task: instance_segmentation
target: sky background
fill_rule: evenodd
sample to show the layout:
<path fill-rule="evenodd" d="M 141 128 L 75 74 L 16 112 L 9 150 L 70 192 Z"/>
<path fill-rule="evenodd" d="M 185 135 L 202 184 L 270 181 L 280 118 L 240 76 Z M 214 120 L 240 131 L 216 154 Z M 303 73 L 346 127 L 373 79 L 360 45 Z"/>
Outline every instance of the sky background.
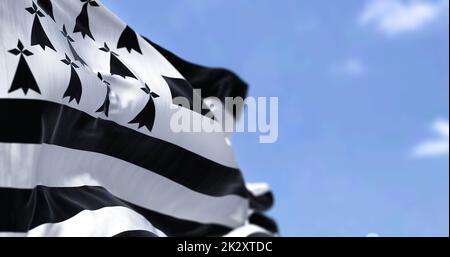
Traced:
<path fill-rule="evenodd" d="M 237 160 L 247 180 L 254 182 L 264 181 L 271 183 L 277 202 L 270 213 L 278 222 L 283 236 L 365 236 L 371 232 L 383 236 L 449 236 L 449 230 L 449 39 L 449 27 L 448 0 L 420 0 L 412 1 L 390 0 L 346 0 L 340 1 L 318 0 L 170 0 L 103 0 L 102 2 L 139 33 L 186 59 L 203 65 L 225 67 L 233 70 L 250 84 L 250 96 L 279 96 L 279 140 L 273 144 L 258 144 L 258 134 L 244 133 L 233 136 Z"/>

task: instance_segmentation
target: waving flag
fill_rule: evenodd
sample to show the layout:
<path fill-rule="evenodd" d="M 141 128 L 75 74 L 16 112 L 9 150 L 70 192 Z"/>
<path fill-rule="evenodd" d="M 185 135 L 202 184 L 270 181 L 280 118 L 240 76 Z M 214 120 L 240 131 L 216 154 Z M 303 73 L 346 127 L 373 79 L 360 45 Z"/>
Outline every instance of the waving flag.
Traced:
<path fill-rule="evenodd" d="M 194 89 L 201 88 L 204 97 L 215 96 L 222 100 L 226 97 L 246 96 L 247 85 L 228 70 L 207 68 L 189 63 L 139 35 L 95 0 L 2 0 L 0 7 L 0 235 L 25 236 L 235 236 L 268 235 L 277 233 L 276 223 L 262 214 L 272 205 L 273 198 L 266 184 L 246 185 L 234 159 L 232 150 L 224 133 L 174 133 L 170 127 L 170 117 L 175 111 L 173 99 L 178 96 L 192 98 Z M 205 116 L 190 109 L 184 109 L 194 115 Z"/>

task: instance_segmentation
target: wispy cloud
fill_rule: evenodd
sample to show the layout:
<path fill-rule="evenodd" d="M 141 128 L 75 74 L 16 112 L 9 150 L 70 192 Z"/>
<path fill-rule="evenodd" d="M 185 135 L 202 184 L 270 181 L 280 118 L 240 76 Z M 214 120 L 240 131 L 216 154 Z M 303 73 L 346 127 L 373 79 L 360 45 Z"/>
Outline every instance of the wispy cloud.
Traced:
<path fill-rule="evenodd" d="M 449 155 L 449 121 L 441 120 L 437 120 L 432 124 L 432 129 L 436 135 L 435 139 L 430 139 L 423 142 L 416 146 L 413 150 L 413 155 L 416 157 L 427 157 L 442 156 Z"/>
<path fill-rule="evenodd" d="M 349 58 L 333 66 L 331 70 L 332 74 L 342 76 L 342 75 L 352 77 L 360 77 L 366 73 L 366 68 L 364 64 L 361 59 L 355 58 Z"/>
<path fill-rule="evenodd" d="M 369 25 L 373 25 L 381 32 L 389 36 L 393 36 L 404 32 L 408 32 L 418 30 L 435 21 L 441 16 L 446 13 L 448 16 L 449 0 L 370 0 L 365 7 L 359 18 L 359 23 L 364 26 Z"/>

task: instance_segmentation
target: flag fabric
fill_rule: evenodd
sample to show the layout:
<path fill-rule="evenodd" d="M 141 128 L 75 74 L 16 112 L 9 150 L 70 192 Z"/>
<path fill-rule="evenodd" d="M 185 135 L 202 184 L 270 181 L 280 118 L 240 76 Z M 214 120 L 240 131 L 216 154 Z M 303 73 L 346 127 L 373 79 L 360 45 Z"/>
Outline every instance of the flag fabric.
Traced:
<path fill-rule="evenodd" d="M 247 85 L 230 71 L 199 66 L 185 61 L 140 35 L 113 14 L 97 0 L 2 0 L 0 4 L 0 235 L 9 236 L 265 236 L 278 234 L 276 223 L 263 214 L 273 203 L 273 197 L 267 184 L 246 184 L 234 159 L 232 148 L 225 133 L 175 133 L 170 128 L 170 117 L 176 111 L 184 111 L 194 115 L 205 116 L 187 108 L 173 109 L 175 96 L 192 97 L 194 88 L 202 89 L 203 97 L 233 97 L 246 95 Z M 232 110 L 234 116 L 239 115 L 239 110 Z"/>

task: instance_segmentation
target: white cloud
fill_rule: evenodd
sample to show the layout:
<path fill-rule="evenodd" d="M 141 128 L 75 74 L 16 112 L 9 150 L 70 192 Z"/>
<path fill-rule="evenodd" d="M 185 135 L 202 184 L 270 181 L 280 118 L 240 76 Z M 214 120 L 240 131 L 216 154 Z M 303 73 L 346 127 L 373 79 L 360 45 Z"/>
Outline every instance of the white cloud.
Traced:
<path fill-rule="evenodd" d="M 437 120 L 432 124 L 432 129 L 438 137 L 434 139 L 430 139 L 423 142 L 416 146 L 413 150 L 413 155 L 417 157 L 425 157 L 444 156 L 449 156 L 449 121 L 441 120 Z"/>
<path fill-rule="evenodd" d="M 360 59 L 354 58 L 350 58 L 334 66 L 331 71 L 334 75 L 343 75 L 353 77 L 359 77 L 365 74 L 366 72 L 366 68 L 364 64 Z"/>
<path fill-rule="evenodd" d="M 380 237 L 379 234 L 375 233 L 370 233 L 365 236 L 367 237 Z"/>
<path fill-rule="evenodd" d="M 369 25 L 373 24 L 380 31 L 389 36 L 396 35 L 403 32 L 408 32 L 417 30 L 437 20 L 441 15 L 446 13 L 448 17 L 449 0 L 370 0 L 359 18 L 359 23 L 362 25 Z"/>

